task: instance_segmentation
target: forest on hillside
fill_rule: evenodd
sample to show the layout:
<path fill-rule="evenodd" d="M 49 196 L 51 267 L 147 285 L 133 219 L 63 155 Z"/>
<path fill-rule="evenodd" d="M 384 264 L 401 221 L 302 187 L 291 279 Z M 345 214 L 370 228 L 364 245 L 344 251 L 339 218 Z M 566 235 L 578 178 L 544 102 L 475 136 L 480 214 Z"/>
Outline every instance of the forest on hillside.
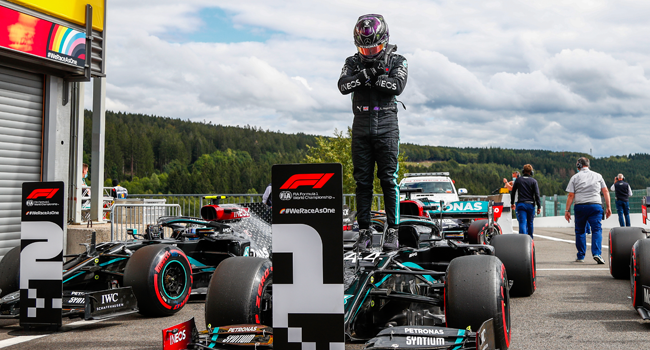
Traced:
<path fill-rule="evenodd" d="M 306 162 L 310 154 L 314 156 L 324 142 L 336 142 L 343 134 L 322 137 L 304 134 L 287 134 L 249 126 L 225 126 L 156 116 L 106 111 L 105 176 L 106 184 L 117 178 L 130 194 L 143 193 L 200 194 L 215 193 L 262 193 L 271 179 L 271 168 L 273 164 Z M 601 158 L 594 158 L 582 153 L 492 148 L 461 148 L 438 146 L 422 146 L 407 143 L 400 146 L 405 161 L 400 165 L 408 172 L 449 171 L 457 186 L 467 188 L 470 193 L 486 194 L 502 186 L 502 178 L 510 178 L 511 171 L 520 169 L 527 163 L 533 164 L 542 195 L 563 194 L 569 179 L 575 172 L 575 160 L 581 156 L 588 156 L 591 160 L 592 169 L 602 174 L 609 186 L 616 174 L 623 173 L 634 190 L 650 187 L 650 154 L 634 154 Z M 91 111 L 85 111 L 84 162 L 90 164 L 92 119 Z"/>

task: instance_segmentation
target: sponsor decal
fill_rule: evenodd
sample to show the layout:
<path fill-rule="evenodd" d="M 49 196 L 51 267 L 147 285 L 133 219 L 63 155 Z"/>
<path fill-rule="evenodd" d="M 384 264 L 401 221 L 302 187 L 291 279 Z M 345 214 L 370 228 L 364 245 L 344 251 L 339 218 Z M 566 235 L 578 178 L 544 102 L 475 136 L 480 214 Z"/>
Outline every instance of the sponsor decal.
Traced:
<path fill-rule="evenodd" d="M 82 32 L 41 19 L 4 7 L 0 5 L 0 27 L 5 28 L 4 32 L 0 34 L 0 46 L 55 61 L 80 67 L 84 67 L 86 58 L 86 34 Z"/>
<path fill-rule="evenodd" d="M 279 198 L 284 201 L 287 201 L 292 199 L 292 193 L 289 191 L 283 191 L 279 193 Z"/>
<path fill-rule="evenodd" d="M 301 186 L 310 186 L 315 189 L 322 188 L 329 180 L 335 173 L 315 173 L 313 174 L 297 174 L 290 177 L 279 189 L 295 189 Z"/>
<path fill-rule="evenodd" d="M 225 340 L 224 338 L 223 343 L 248 343 L 252 341 L 255 336 L 255 334 L 245 334 L 243 335 L 229 335 Z"/>
<path fill-rule="evenodd" d="M 407 336 L 406 339 L 406 345 L 415 345 L 436 346 L 440 346 L 445 345 L 445 341 L 444 338 L 425 337 L 415 336 Z"/>
<path fill-rule="evenodd" d="M 187 338 L 186 331 L 184 328 L 183 330 L 179 331 L 175 334 L 171 334 L 169 337 L 169 345 L 173 345 L 186 339 Z"/>
<path fill-rule="evenodd" d="M 26 215 L 59 215 L 60 212 L 58 211 L 30 211 L 26 212 Z"/>
<path fill-rule="evenodd" d="M 409 258 L 411 258 L 416 256 L 419 254 L 416 252 L 409 254 Z"/>
<path fill-rule="evenodd" d="M 253 326 L 249 327 L 233 327 L 228 329 L 229 334 L 230 333 L 241 332 L 253 332 L 257 331 L 257 327 Z M 268 274 L 268 269 L 267 272 Z"/>
<path fill-rule="evenodd" d="M 364 112 L 369 110 L 369 107 L 368 106 L 364 106 L 363 109 Z"/>
<path fill-rule="evenodd" d="M 644 292 L 644 303 L 650 305 L 650 288 L 646 286 L 643 286 Z"/>
<path fill-rule="evenodd" d="M 437 335 L 441 335 L 445 332 L 441 329 L 418 328 L 405 328 L 405 333 L 414 334 L 420 334 Z"/>
<path fill-rule="evenodd" d="M 280 214 L 335 214 L 335 209 L 333 208 L 284 208 L 280 210 Z"/>
<path fill-rule="evenodd" d="M 70 299 L 68 301 L 69 304 L 84 304 L 85 302 L 85 298 L 83 297 L 70 297 Z"/>
<path fill-rule="evenodd" d="M 358 78 L 356 80 L 349 82 L 346 84 L 342 84 L 341 86 L 341 90 L 344 91 L 350 90 L 355 88 L 362 85 Z"/>
<path fill-rule="evenodd" d="M 408 68 L 408 64 L 406 60 L 404 60 L 403 59 L 402 64 L 404 68 Z"/>
<path fill-rule="evenodd" d="M 287 191 L 285 191 L 289 193 L 288 198 L 289 199 L 283 199 L 282 197 L 282 193 L 280 193 L 280 196 L 281 200 L 330 200 L 334 199 L 334 196 L 328 195 L 321 195 L 317 192 L 296 192 L 292 193 Z"/>
<path fill-rule="evenodd" d="M 31 192 L 27 197 L 27 199 L 36 199 L 41 197 L 45 197 L 46 199 L 50 199 L 58 192 L 58 188 L 51 189 L 47 188 L 49 189 L 36 189 Z"/>
<path fill-rule="evenodd" d="M 375 85 L 381 87 L 391 90 L 397 90 L 397 84 L 393 83 L 394 82 L 387 81 L 384 79 L 378 79 Z"/>

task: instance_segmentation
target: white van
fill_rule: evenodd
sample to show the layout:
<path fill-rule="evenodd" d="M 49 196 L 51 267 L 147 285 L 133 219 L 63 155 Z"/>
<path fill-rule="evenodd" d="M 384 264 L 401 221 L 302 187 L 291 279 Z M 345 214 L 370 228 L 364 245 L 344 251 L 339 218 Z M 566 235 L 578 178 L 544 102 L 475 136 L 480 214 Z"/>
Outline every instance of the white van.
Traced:
<path fill-rule="evenodd" d="M 459 201 L 459 195 L 467 194 L 467 190 L 464 188 L 460 188 L 457 192 L 454 183 L 449 177 L 449 172 L 437 172 L 433 173 L 409 173 L 405 174 L 405 178 L 400 181 L 400 188 L 410 189 L 411 188 L 421 188 L 423 192 L 412 193 L 410 197 L 412 199 L 428 199 L 429 201 L 438 202 L 442 200 L 446 203 Z M 406 198 L 406 195 L 402 194 L 399 198 L 402 200 Z"/>

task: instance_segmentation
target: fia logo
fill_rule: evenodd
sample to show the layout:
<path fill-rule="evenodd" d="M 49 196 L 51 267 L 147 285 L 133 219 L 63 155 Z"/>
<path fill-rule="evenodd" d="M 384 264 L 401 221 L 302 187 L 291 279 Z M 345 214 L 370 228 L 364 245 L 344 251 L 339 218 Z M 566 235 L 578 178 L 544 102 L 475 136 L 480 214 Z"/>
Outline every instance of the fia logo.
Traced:
<path fill-rule="evenodd" d="M 292 199 L 292 193 L 289 191 L 283 191 L 279 193 L 279 198 L 284 201 L 287 201 Z"/>

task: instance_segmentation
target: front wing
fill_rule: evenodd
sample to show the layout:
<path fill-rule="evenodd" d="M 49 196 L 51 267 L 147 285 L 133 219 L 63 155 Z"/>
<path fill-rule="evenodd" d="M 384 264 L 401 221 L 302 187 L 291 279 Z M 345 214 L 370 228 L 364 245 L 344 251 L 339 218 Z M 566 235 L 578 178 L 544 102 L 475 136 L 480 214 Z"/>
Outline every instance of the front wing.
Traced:
<path fill-rule="evenodd" d="M 476 349 L 483 350 L 495 350 L 494 330 L 492 318 L 482 324 L 477 332 L 450 328 L 430 326 L 403 326 L 386 328 L 380 332 L 377 336 L 366 343 L 365 349 L 381 350 L 386 349 L 439 349 L 462 350 Z"/>

